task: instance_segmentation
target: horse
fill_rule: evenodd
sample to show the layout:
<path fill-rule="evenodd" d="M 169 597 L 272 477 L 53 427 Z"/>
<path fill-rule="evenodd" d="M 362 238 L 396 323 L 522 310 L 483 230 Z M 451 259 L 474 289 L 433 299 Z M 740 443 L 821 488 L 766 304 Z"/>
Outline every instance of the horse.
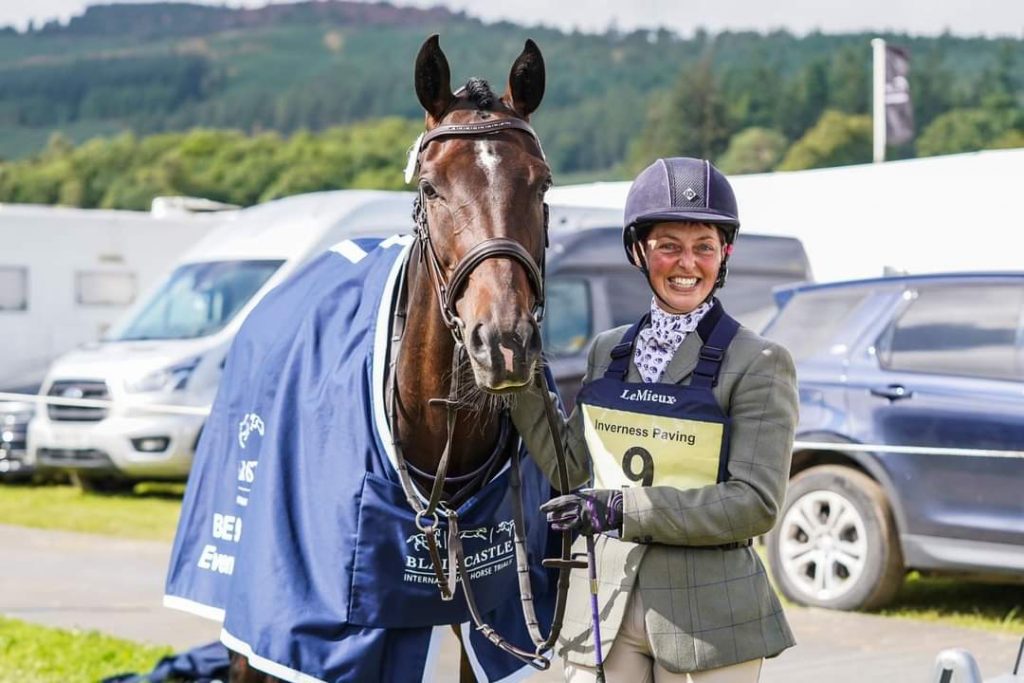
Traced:
<path fill-rule="evenodd" d="M 400 286 L 399 305 L 392 323 L 392 354 L 388 371 L 389 415 L 403 486 L 421 532 L 405 541 L 430 549 L 441 594 L 453 592 L 457 573 L 453 544 L 483 535 L 484 529 L 454 530 L 449 542 L 449 569 L 446 577 L 439 555 L 438 509 L 452 508 L 487 482 L 511 457 L 506 402 L 536 378 L 541 361 L 540 317 L 543 305 L 543 266 L 547 224 L 545 193 L 551 184 L 551 170 L 528 121 L 541 102 L 545 87 L 545 66 L 539 47 L 530 39 L 512 65 L 504 93 L 498 97 L 486 82 L 475 77 L 453 94 L 448 62 L 435 35 L 424 41 L 415 62 L 415 92 L 425 112 L 425 132 L 410 151 L 410 172 L 419 176 L 415 212 L 416 234 Z M 252 667 L 244 655 L 232 655 L 231 683 L 253 683 L 279 680 Z M 476 680 L 463 647 L 459 680 Z M 497 532 L 511 535 L 514 524 L 503 521 Z"/>

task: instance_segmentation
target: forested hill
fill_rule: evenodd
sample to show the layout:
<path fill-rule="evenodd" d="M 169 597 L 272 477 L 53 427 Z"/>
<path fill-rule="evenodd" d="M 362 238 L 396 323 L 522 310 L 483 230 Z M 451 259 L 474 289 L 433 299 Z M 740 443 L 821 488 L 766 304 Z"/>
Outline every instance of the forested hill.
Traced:
<path fill-rule="evenodd" d="M 237 129 L 245 133 L 311 131 L 388 116 L 416 119 L 422 116 L 412 86 L 412 64 L 419 45 L 431 33 L 439 32 L 457 85 L 473 74 L 489 79 L 500 91 L 511 63 L 528 36 L 540 44 L 548 66 L 548 92 L 535 120 L 552 164 L 561 174 L 620 173 L 652 153 L 730 154 L 743 171 L 747 162 L 775 168 L 797 143 L 826 123 L 856 140 L 851 149 L 825 158 L 815 148 L 789 165 L 851 162 L 863 155 L 864 116 L 870 110 L 871 34 L 794 36 L 785 32 L 698 34 L 685 40 L 668 31 L 586 34 L 480 21 L 439 8 L 424 10 L 358 2 L 328 1 L 275 5 L 253 10 L 183 4 L 94 5 L 64 26 L 55 22 L 20 33 L 10 29 L 0 31 L 0 157 L 14 159 L 39 152 L 55 130 L 73 142 L 132 130 L 138 136 L 197 127 Z M 918 143 L 893 152 L 900 156 L 956 150 L 930 144 L 925 132 L 945 114 L 961 112 L 930 138 L 948 140 L 953 129 L 959 147 L 1012 146 L 1024 133 L 1020 112 L 1024 61 L 1022 40 L 882 36 L 910 49 Z"/>
<path fill-rule="evenodd" d="M 461 13 L 455 14 L 442 7 L 423 9 L 396 6 L 384 3 L 375 4 L 364 2 L 304 2 L 271 5 L 255 8 L 240 8 L 182 3 L 123 5 L 95 5 L 87 8 L 83 14 L 75 17 L 65 26 L 55 21 L 41 27 L 39 33 L 46 35 L 60 34 L 79 36 L 117 36 L 130 35 L 137 38 L 165 38 L 206 35 L 235 30 L 268 28 L 286 24 L 323 24 L 363 26 L 395 26 L 418 27 L 427 22 L 443 23 L 463 18 Z"/>

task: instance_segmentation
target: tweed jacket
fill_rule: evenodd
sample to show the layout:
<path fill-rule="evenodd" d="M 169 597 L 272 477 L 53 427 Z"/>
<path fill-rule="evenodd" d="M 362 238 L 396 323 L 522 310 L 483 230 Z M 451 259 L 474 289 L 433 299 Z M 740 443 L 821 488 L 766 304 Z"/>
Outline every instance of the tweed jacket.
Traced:
<path fill-rule="evenodd" d="M 627 600 L 634 591 L 640 591 L 652 651 L 659 664 L 675 673 L 701 671 L 775 655 L 796 643 L 761 562 L 752 547 L 724 550 L 713 547 L 753 538 L 771 530 L 784 499 L 798 410 L 795 369 L 789 352 L 742 326 L 725 354 L 714 396 L 731 421 L 727 482 L 688 490 L 660 486 L 624 488 L 622 540 L 599 535 L 596 546 L 603 653 L 606 658 L 621 624 Z M 592 666 L 594 660 L 591 611 L 586 570 L 575 569 L 572 574 L 565 621 L 556 652 L 576 665 Z M 552 482 L 557 482 L 554 445 L 543 412 L 541 397 L 533 391 L 520 397 L 512 409 L 513 420 L 533 456 Z M 582 413 L 577 406 L 559 434 L 566 448 L 572 487 L 582 486 L 590 479 L 590 461 L 584 438 Z M 702 342 L 696 331 L 688 335 L 666 368 L 661 382 L 689 384 Z M 627 326 L 599 334 L 591 348 L 584 384 L 604 375 L 610 360 L 610 350 L 621 340 Z M 627 382 L 643 382 L 631 360 Z M 584 552 L 582 538 L 573 551 Z"/>

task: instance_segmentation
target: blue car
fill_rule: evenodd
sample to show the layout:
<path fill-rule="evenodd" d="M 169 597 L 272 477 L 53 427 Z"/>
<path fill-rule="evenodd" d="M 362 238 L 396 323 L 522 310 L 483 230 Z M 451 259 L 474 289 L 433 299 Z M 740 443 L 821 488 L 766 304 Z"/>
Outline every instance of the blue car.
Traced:
<path fill-rule="evenodd" d="M 800 389 L 800 415 L 788 494 L 776 528 L 767 538 L 769 563 L 782 592 L 794 602 L 838 609 L 871 609 L 890 601 L 909 570 L 967 575 L 1006 582 L 1024 580 L 1024 273 L 890 277 L 843 283 L 786 287 L 775 292 L 780 311 L 766 328 L 765 335 L 789 348 L 796 362 Z"/>

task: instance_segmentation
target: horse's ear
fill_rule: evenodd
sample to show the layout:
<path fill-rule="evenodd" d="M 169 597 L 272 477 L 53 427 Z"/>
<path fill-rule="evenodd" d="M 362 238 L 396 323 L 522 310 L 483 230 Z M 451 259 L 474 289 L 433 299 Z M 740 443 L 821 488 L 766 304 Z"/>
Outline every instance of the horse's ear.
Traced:
<path fill-rule="evenodd" d="M 439 45 L 439 36 L 435 34 L 427 39 L 421 47 L 417 56 L 415 66 L 415 87 L 418 99 L 427 113 L 435 122 L 439 121 L 449 106 L 453 98 L 450 85 L 450 70 L 448 62 Z"/>
<path fill-rule="evenodd" d="M 527 39 L 524 49 L 515 61 L 510 71 L 506 95 L 510 100 L 511 107 L 520 115 L 526 118 L 539 107 L 544 94 L 545 86 L 545 68 L 543 56 L 535 42 L 531 39 Z"/>

